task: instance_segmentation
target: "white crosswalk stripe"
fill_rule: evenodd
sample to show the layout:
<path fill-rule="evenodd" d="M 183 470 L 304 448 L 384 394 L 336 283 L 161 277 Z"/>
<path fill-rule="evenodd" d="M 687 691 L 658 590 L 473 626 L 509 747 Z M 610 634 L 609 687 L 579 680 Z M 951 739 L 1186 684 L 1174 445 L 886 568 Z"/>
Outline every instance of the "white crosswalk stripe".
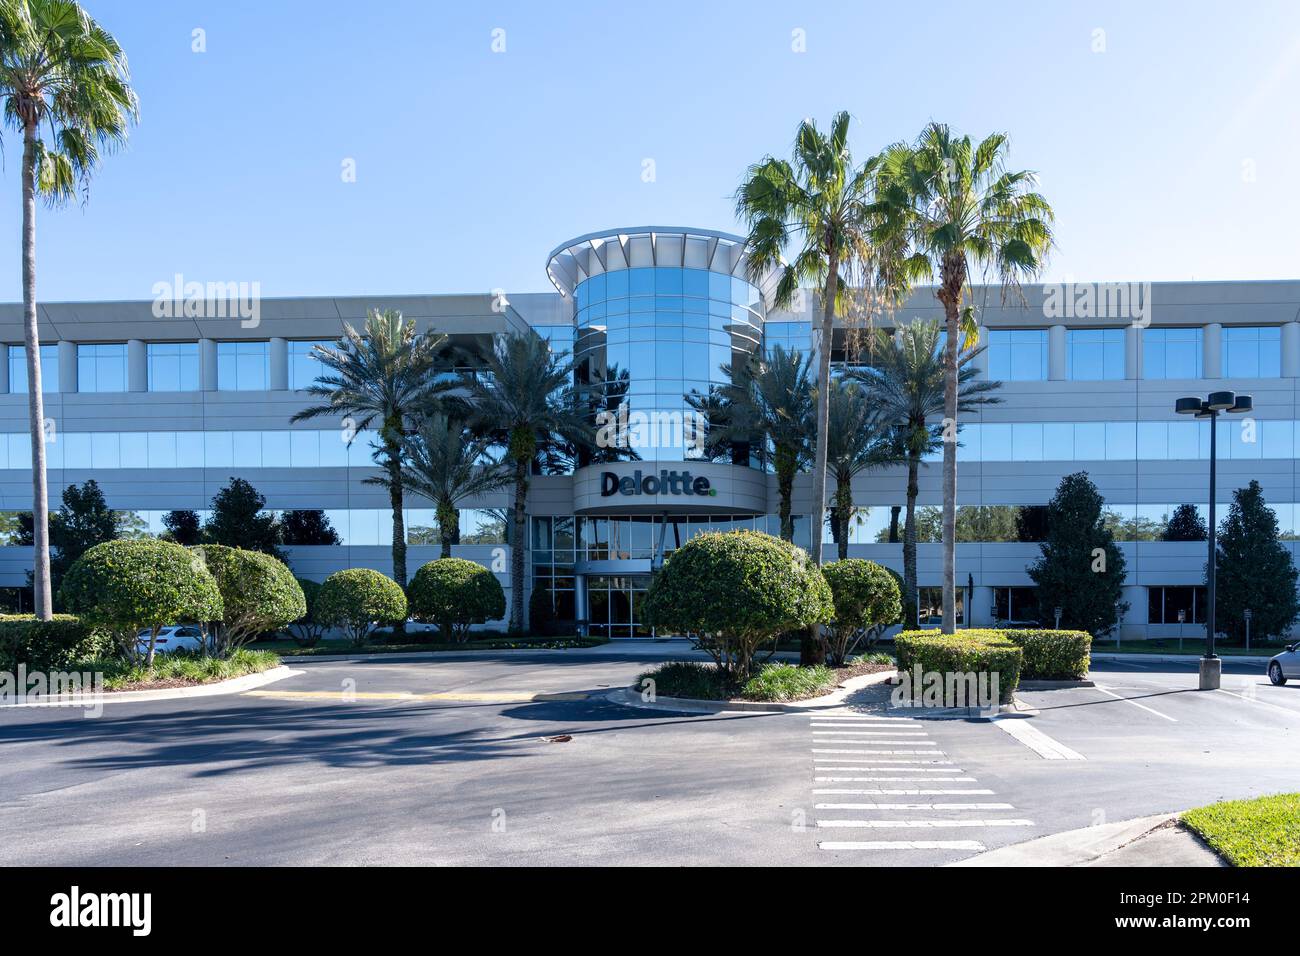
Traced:
<path fill-rule="evenodd" d="M 1036 826 L 1032 820 L 1014 814 L 1013 804 L 977 798 L 995 796 L 994 790 L 982 787 L 930 739 L 924 724 L 916 719 L 846 712 L 810 714 L 814 789 L 817 830 L 928 831 L 961 830 L 1012 830 Z M 983 852 L 987 846 L 977 839 L 818 840 L 819 849 L 842 852 L 917 851 Z M 824 784 L 867 784 L 863 787 L 832 787 Z M 863 812 L 885 816 L 862 816 Z"/>

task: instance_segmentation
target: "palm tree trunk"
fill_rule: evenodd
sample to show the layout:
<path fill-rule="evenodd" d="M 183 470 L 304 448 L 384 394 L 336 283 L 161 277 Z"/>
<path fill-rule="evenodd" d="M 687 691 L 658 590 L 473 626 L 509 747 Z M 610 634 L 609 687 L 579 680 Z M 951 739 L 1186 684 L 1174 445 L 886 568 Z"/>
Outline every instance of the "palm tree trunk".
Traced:
<path fill-rule="evenodd" d="M 959 328 L 960 281 L 953 289 L 953 271 L 945 264 L 945 281 L 941 298 L 945 309 L 946 337 L 944 353 L 944 402 L 942 487 L 943 493 L 942 533 L 943 549 L 942 633 L 953 634 L 956 626 L 955 530 L 957 452 L 956 433 L 958 390 L 957 360 Z"/>
<path fill-rule="evenodd" d="M 391 441 L 385 444 L 388 463 L 390 504 L 392 512 L 392 552 L 393 578 L 405 592 L 407 584 L 407 546 L 404 519 L 404 492 L 400 464 L 400 447 Z M 394 624 L 393 629 L 394 635 L 405 634 L 406 622 L 402 620 Z"/>
<path fill-rule="evenodd" d="M 848 537 L 850 521 L 853 507 L 852 500 L 851 480 L 837 479 L 835 518 L 838 542 L 838 560 L 846 560 L 848 556 Z"/>
<path fill-rule="evenodd" d="M 444 502 L 439 504 L 437 511 L 437 516 L 441 545 L 440 559 L 452 558 L 452 549 L 458 517 L 458 512 L 450 503 Z"/>
<path fill-rule="evenodd" d="M 24 130 L 24 147 L 22 172 L 23 216 L 22 254 L 23 262 L 24 338 L 28 385 L 29 422 L 32 456 L 34 563 L 33 574 L 34 610 L 37 620 L 50 620 L 53 614 L 49 547 L 48 500 L 44 430 L 43 386 L 41 377 L 36 302 L 35 229 L 35 193 L 36 139 L 34 125 L 26 124 Z"/>
<path fill-rule="evenodd" d="M 780 535 L 783 540 L 793 542 L 794 535 L 791 503 L 794 477 L 797 466 L 793 456 L 784 449 L 778 446 L 775 457 L 775 468 L 778 482 Z"/>
<path fill-rule="evenodd" d="M 839 264 L 838 252 L 832 248 L 829 257 L 826 284 L 823 296 L 823 312 L 818 357 L 817 429 L 813 465 L 812 499 L 810 506 L 811 555 L 815 564 L 821 565 L 827 485 L 827 468 L 831 353 L 833 342 L 833 328 Z"/>
<path fill-rule="evenodd" d="M 903 590 L 904 620 L 906 628 L 918 628 L 917 535 L 915 512 L 916 500 L 919 493 L 919 458 L 909 453 L 908 464 L 907 493 L 903 540 L 904 586 Z"/>
<path fill-rule="evenodd" d="M 511 542 L 511 602 L 509 626 L 510 633 L 521 634 L 524 629 L 525 558 L 526 526 L 526 499 L 528 487 L 528 473 L 529 461 L 517 459 L 515 463 L 515 485 L 513 509 L 513 538 Z"/>

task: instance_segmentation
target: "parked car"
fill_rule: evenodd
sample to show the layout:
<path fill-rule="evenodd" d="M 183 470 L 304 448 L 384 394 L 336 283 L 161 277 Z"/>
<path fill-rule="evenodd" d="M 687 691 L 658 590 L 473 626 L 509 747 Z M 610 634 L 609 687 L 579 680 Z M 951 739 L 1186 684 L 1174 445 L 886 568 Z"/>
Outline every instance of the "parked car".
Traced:
<path fill-rule="evenodd" d="M 1278 686 L 1283 685 L 1291 678 L 1300 679 L 1300 643 L 1294 643 L 1287 646 L 1285 650 L 1271 658 L 1267 672 L 1271 683 Z"/>
<path fill-rule="evenodd" d="M 202 632 L 197 625 L 174 625 L 161 628 L 155 642 L 155 653 L 169 653 L 179 650 L 198 652 L 204 648 L 204 640 Z M 151 631 L 147 629 L 143 629 L 138 632 L 138 650 L 142 653 L 147 653 Z"/>

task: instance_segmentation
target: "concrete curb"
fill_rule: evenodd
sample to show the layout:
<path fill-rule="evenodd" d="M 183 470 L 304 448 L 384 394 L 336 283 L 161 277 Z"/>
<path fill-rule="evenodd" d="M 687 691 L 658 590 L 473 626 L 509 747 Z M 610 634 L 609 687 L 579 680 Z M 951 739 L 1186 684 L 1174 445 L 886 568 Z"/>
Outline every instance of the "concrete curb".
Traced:
<path fill-rule="evenodd" d="M 1094 652 L 1090 655 L 1090 659 L 1096 661 L 1141 662 L 1162 662 L 1195 663 L 1201 659 L 1201 655 L 1177 654 L 1159 655 L 1155 654 L 1099 653 Z M 1271 656 L 1242 656 L 1220 656 L 1223 661 L 1230 663 L 1266 664 L 1271 660 Z"/>
<path fill-rule="evenodd" d="M 849 695 L 865 687 L 888 682 L 897 676 L 897 671 L 886 670 L 849 679 L 830 694 L 802 701 L 788 702 L 761 702 L 734 700 L 716 701 L 659 696 L 655 701 L 645 701 L 635 686 L 611 691 L 605 698 L 612 703 L 645 709 L 696 714 L 732 712 L 799 713 L 840 707 Z"/>
<path fill-rule="evenodd" d="M 1062 689 L 1095 687 L 1095 682 L 1089 679 L 1081 680 L 1022 680 L 1018 683 L 1017 691 L 1038 691 Z"/>
<path fill-rule="evenodd" d="M 104 703 L 129 702 L 197 698 L 239 693 L 303 673 L 282 665 L 269 670 L 209 684 L 190 685 L 156 690 L 105 692 L 99 695 L 90 694 L 68 695 L 46 698 L 36 701 L 0 705 L 5 708 L 36 707 L 82 707 Z"/>
<path fill-rule="evenodd" d="M 589 651 L 605 645 L 594 645 L 590 647 L 560 648 L 468 648 L 461 650 L 397 652 L 391 653 L 373 653 L 309 655 L 281 654 L 281 660 L 294 663 L 331 662 L 380 662 L 385 661 L 402 662 L 432 660 L 440 658 L 453 658 L 469 654 L 490 654 L 501 653 L 508 654 L 531 653 L 566 653 L 576 651 Z"/>
<path fill-rule="evenodd" d="M 1170 828 L 1178 828 L 1177 838 L 1185 834 L 1198 849 L 1192 854 L 1186 847 L 1175 847 L 1173 853 L 1177 858 L 1159 865 L 1216 865 L 1209 860 L 1214 855 L 1192 834 L 1177 827 L 1180 813 L 1165 813 L 1067 831 L 993 850 L 946 865 L 952 867 L 1081 867 L 1107 865 L 1106 859 L 1141 841 L 1152 838 Z M 1152 865 L 1152 861 L 1142 864 L 1124 862 L 1119 865 Z"/>

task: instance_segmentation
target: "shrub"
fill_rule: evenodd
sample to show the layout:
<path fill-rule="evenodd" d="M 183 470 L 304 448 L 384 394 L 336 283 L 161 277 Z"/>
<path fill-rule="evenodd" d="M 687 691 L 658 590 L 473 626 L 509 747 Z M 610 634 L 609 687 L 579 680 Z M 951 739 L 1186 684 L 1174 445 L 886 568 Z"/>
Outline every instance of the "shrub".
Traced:
<path fill-rule="evenodd" d="M 1087 632 L 1062 630 L 1008 630 L 999 632 L 1022 649 L 1024 656 L 1021 679 L 1064 680 L 1085 679 L 1089 668 L 1091 637 Z"/>
<path fill-rule="evenodd" d="M 166 625 L 184 622 L 208 622 L 222 619 L 223 611 L 222 595 L 212 574 L 187 549 L 173 543 L 155 540 L 121 540 L 94 545 L 70 567 L 61 591 L 62 601 L 91 627 L 106 631 L 117 643 L 127 659 L 137 659 L 137 632 L 144 628 L 152 629 L 145 664 L 152 665 L 157 630 Z"/>
<path fill-rule="evenodd" d="M 549 636 L 553 634 L 556 624 L 551 590 L 535 584 L 530 595 L 528 621 L 530 631 L 534 634 L 542 636 Z"/>
<path fill-rule="evenodd" d="M 868 649 L 886 627 L 896 622 L 901 614 L 900 590 L 894 576 L 884 567 L 869 561 L 858 559 L 846 559 L 824 565 L 821 570 L 831 591 L 834 609 L 834 616 L 827 645 L 827 654 L 832 664 L 842 666 L 848 657 L 865 638 Z"/>
<path fill-rule="evenodd" d="M 771 663 L 762 667 L 744 684 L 740 696 L 747 700 L 766 701 L 787 701 L 809 699 L 827 693 L 835 686 L 837 678 L 834 672 L 825 665 L 802 667 L 787 663 Z"/>
<path fill-rule="evenodd" d="M 365 643 L 372 628 L 378 624 L 387 624 L 405 620 L 407 613 L 407 600 L 401 588 L 395 581 L 375 570 L 364 568 L 353 568 L 335 572 L 326 579 L 317 598 L 316 618 L 324 626 L 344 629 L 354 645 L 359 646 Z"/>
<path fill-rule="evenodd" d="M 953 698 L 953 683 L 948 680 L 948 675 L 969 674 L 997 674 L 1000 703 L 1010 703 L 1018 683 L 1025 653 L 1004 636 L 1004 632 L 972 629 L 947 636 L 934 631 L 913 631 L 901 633 L 894 638 L 899 669 L 909 681 L 916 683 L 916 668 L 922 675 L 937 673 L 944 676 L 942 701 L 945 706 L 953 706 L 963 702 Z M 912 692 L 919 699 L 922 688 L 913 686 Z"/>
<path fill-rule="evenodd" d="M 291 635 L 298 646 L 306 648 L 315 646 L 323 638 L 324 627 L 317 619 L 316 612 L 318 597 L 322 587 L 320 582 L 304 578 L 295 578 L 303 593 L 307 612 L 290 626 Z"/>
<path fill-rule="evenodd" d="M 260 633 L 280 629 L 304 616 L 307 610 L 303 591 L 285 564 L 269 554 L 207 543 L 191 549 L 212 575 L 221 593 L 224 611 L 215 638 L 215 648 L 223 654 L 252 640 Z"/>
<path fill-rule="evenodd" d="M 831 589 L 803 550 L 783 540 L 755 531 L 704 534 L 693 538 L 671 555 L 652 580 L 645 604 L 647 619 L 661 630 L 686 634 L 712 655 L 720 670 L 733 682 L 742 683 L 750 674 L 755 651 L 783 631 L 828 622 L 832 616 Z"/>
<path fill-rule="evenodd" d="M 478 563 L 464 559 L 451 557 L 439 559 L 425 564 L 418 569 L 408 588 L 411 615 L 418 621 L 439 624 L 444 641 L 461 642 L 466 639 L 471 625 L 505 617 L 506 605 L 503 589 L 493 573 Z"/>
<path fill-rule="evenodd" d="M 31 671 L 52 671 L 68 669 L 77 662 L 104 654 L 110 649 L 111 643 L 106 636 L 90 628 L 74 615 L 57 614 L 49 621 L 39 621 L 32 615 L 0 615 L 0 670 L 12 672 L 22 663 Z"/>

